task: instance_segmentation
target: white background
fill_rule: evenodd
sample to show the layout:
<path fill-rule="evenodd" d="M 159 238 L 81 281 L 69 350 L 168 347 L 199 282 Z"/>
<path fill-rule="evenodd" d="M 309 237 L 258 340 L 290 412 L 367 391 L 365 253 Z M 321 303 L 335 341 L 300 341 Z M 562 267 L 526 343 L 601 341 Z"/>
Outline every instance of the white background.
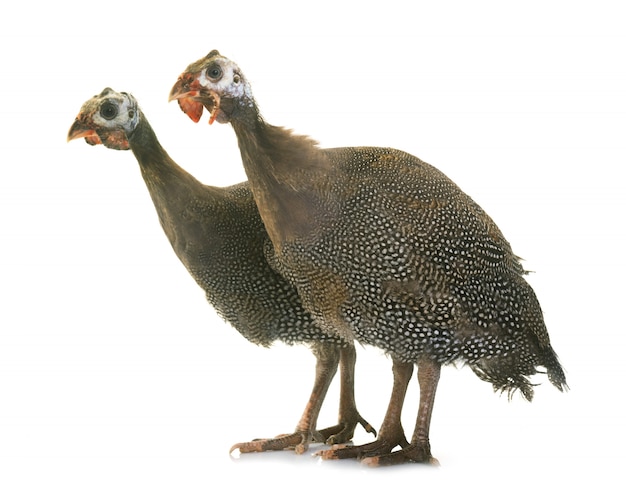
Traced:
<path fill-rule="evenodd" d="M 24 2 L 3 13 L 0 122 L 0 484 L 211 484 L 221 477 L 235 483 L 262 478 L 279 483 L 353 479 L 366 484 L 388 479 L 430 482 L 519 483 L 594 479 L 603 484 L 622 474 L 625 424 L 622 399 L 624 328 L 625 206 L 623 166 L 626 159 L 626 42 L 620 2 L 487 1 L 387 2 L 183 2 L 137 7 L 129 2 Z M 441 468 L 413 466 L 373 470 L 354 462 L 328 462 L 290 452 L 230 457 L 227 450 L 235 442 L 292 431 L 309 396 L 314 360 L 306 348 L 277 346 L 268 350 L 253 346 L 217 317 L 167 244 L 132 154 L 64 140 L 82 103 L 107 86 L 134 93 L 166 149 L 178 163 L 206 183 L 221 186 L 245 179 L 231 127 L 193 123 L 166 97 L 181 70 L 214 47 L 238 63 L 250 80 L 265 119 L 317 138 L 322 146 L 375 145 L 402 148 L 441 168 L 488 211 L 533 273 L 528 277 L 542 303 L 553 343 L 566 369 L 571 391 L 561 395 L 540 376 L 533 404 L 496 395 L 467 369 L 444 369 L 433 416 L 431 444 Z M 376 349 L 360 347 L 356 391 L 361 414 L 379 428 L 391 386 L 390 361 Z M 417 384 L 413 381 L 405 408 L 405 430 L 411 434 L 417 408 Z M 335 424 L 337 399 L 336 382 L 320 417 L 320 427 Z M 360 444 L 370 439 L 360 430 L 354 440 Z"/>

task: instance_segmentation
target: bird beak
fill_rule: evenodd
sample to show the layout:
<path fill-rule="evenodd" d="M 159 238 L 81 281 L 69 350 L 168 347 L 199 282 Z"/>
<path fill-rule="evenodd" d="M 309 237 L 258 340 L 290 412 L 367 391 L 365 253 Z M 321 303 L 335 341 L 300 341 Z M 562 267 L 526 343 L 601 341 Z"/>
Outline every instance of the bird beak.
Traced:
<path fill-rule="evenodd" d="M 195 97 L 199 95 L 199 85 L 196 80 L 194 75 L 187 73 L 183 73 L 172 88 L 167 101 L 179 100 L 184 98 Z"/>
<path fill-rule="evenodd" d="M 67 138 L 67 142 L 81 138 L 85 138 L 87 142 L 92 145 L 101 143 L 100 139 L 95 130 L 89 127 L 77 116 L 68 133 Z"/>

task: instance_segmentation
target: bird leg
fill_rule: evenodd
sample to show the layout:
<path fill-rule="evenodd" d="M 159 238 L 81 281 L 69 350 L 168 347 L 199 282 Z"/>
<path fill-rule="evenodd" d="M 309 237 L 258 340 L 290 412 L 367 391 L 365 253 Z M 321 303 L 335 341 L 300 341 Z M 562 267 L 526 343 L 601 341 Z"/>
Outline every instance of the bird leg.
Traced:
<path fill-rule="evenodd" d="M 357 424 L 360 424 L 367 432 L 372 433 L 376 436 L 376 431 L 359 413 L 356 406 L 355 396 L 354 392 L 355 384 L 354 378 L 355 374 L 356 352 L 354 346 L 348 346 L 340 349 L 340 376 L 341 382 L 338 424 L 334 426 L 318 431 L 323 442 L 330 445 L 349 442 L 352 438 Z"/>
<path fill-rule="evenodd" d="M 321 451 L 316 454 L 324 459 L 333 459 L 360 458 L 390 453 L 397 445 L 403 448 L 408 445 L 401 422 L 401 413 L 408 385 L 413 372 L 413 363 L 404 363 L 394 358 L 392 368 L 394 380 L 390 401 L 377 439 L 373 442 L 359 446 L 346 446 L 338 445 L 328 450 Z"/>
<path fill-rule="evenodd" d="M 294 449 L 296 453 L 300 454 L 305 452 L 311 442 L 324 442 L 329 439 L 336 441 L 350 439 L 357 424 L 362 424 L 367 431 L 375 432 L 371 426 L 361 417 L 356 408 L 354 397 L 354 367 L 356 356 L 355 348 L 351 346 L 341 349 L 336 345 L 319 343 L 312 350 L 317 359 L 314 385 L 311 395 L 294 433 L 281 435 L 270 439 L 259 439 L 248 442 L 238 443 L 231 447 L 230 452 L 238 449 L 241 453 L 260 452 L 274 450 Z M 339 417 L 339 424 L 321 431 L 316 430 L 317 421 L 321 407 L 331 382 L 336 372 L 341 359 L 341 391 Z"/>
<path fill-rule="evenodd" d="M 362 460 L 363 463 L 371 466 L 390 465 L 410 462 L 417 463 L 426 463 L 438 465 L 438 461 L 431 455 L 429 440 L 429 431 L 435 395 L 440 375 L 441 365 L 425 357 L 418 364 L 418 379 L 420 390 L 420 399 L 417 420 L 411 443 L 401 450 L 391 453 L 368 457 Z"/>

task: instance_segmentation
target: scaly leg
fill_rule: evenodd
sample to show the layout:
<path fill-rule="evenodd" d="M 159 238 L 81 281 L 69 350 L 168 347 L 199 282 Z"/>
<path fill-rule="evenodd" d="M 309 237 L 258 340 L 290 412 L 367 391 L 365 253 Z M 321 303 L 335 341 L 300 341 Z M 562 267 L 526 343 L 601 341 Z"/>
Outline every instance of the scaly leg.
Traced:
<path fill-rule="evenodd" d="M 429 432 L 432 413 L 436 391 L 440 375 L 441 365 L 429 359 L 422 359 L 418 364 L 418 379 L 420 390 L 420 398 L 418 414 L 415 428 L 411 443 L 401 450 L 392 453 L 368 457 L 361 461 L 369 466 L 390 465 L 410 462 L 417 463 L 426 463 L 438 465 L 438 461 L 431 455 L 429 440 Z"/>
<path fill-rule="evenodd" d="M 367 432 L 372 433 L 376 436 L 376 431 L 359 413 L 356 406 L 355 395 L 354 391 L 355 387 L 355 382 L 354 378 L 355 374 L 356 353 L 355 346 L 351 346 L 343 347 L 340 352 L 340 375 L 341 381 L 338 423 L 337 425 L 318 431 L 322 439 L 325 443 L 331 445 L 349 442 L 352 438 L 357 424 L 360 424 Z"/>
<path fill-rule="evenodd" d="M 367 429 L 371 429 L 368 423 L 359 416 L 354 403 L 354 363 L 356 354 L 353 346 L 349 346 L 343 351 L 336 345 L 320 343 L 312 348 L 317 360 L 314 385 L 311 395 L 294 433 L 276 436 L 276 438 L 254 440 L 250 442 L 238 443 L 232 446 L 230 452 L 238 449 L 241 453 L 260 452 L 274 450 L 294 449 L 296 453 L 304 453 L 311 442 L 323 442 L 331 436 L 336 429 L 338 439 L 352 433 L 358 421 Z M 316 431 L 317 419 L 330 384 L 336 372 L 340 358 L 346 357 L 347 361 L 342 363 L 342 384 L 340 410 L 340 424 L 335 427 L 320 432 Z M 353 430 L 348 431 L 351 425 Z"/>
<path fill-rule="evenodd" d="M 386 414 L 377 439 L 371 443 L 359 446 L 335 446 L 331 449 L 318 452 L 317 455 L 325 459 L 361 458 L 366 456 L 386 454 L 391 452 L 397 446 L 404 447 L 408 445 L 401 422 L 401 413 L 408 385 L 413 372 L 413 364 L 401 362 L 394 358 L 392 367 L 394 380 L 392 392 Z"/>

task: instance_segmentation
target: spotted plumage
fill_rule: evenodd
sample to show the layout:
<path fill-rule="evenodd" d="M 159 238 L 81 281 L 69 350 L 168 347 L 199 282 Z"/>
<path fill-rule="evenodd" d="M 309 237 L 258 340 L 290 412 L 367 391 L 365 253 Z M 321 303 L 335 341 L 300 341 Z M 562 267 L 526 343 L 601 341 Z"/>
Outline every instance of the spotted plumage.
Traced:
<path fill-rule="evenodd" d="M 481 378 L 493 384 L 495 388 L 510 393 L 518 389 L 530 400 L 534 392 L 528 376 L 535 374 L 537 365 L 547 367 L 550 379 L 559 388 L 565 379 L 551 347 L 537 298 L 524 278 L 525 271 L 498 228 L 477 204 L 437 169 L 406 153 L 391 149 L 363 147 L 327 150 L 334 163 L 333 179 L 341 186 L 354 185 L 340 208 L 340 223 L 321 221 L 321 225 L 334 224 L 333 230 L 323 230 L 323 236 L 286 243 L 274 263 L 289 280 L 297 281 L 304 294 L 312 294 L 311 277 L 302 278 L 301 273 L 312 264 L 341 277 L 340 289 L 350 295 L 339 305 L 339 313 L 359 341 L 381 348 L 403 361 L 416 362 L 423 354 L 443 364 L 456 362 L 468 364 Z"/>
<path fill-rule="evenodd" d="M 352 147 L 321 150 L 312 140 L 265 122 L 255 104 L 248 81 L 235 63 L 214 51 L 188 67 L 169 94 L 195 122 L 200 118 L 203 106 L 211 112 L 211 121 L 230 122 L 235 131 L 253 195 L 275 250 L 269 257 L 274 267 L 297 288 L 305 306 L 327 332 L 384 349 L 394 360 L 394 391 L 378 440 L 372 446 L 358 447 L 356 452 L 326 452 L 325 457 L 366 456 L 370 464 L 394 463 L 406 461 L 433 461 L 428 440 L 430 418 L 441 364 L 457 363 L 468 364 L 477 376 L 510 395 L 518 389 L 529 401 L 534 396 L 530 376 L 545 370 L 551 383 L 561 390 L 567 389 L 565 377 L 549 339 L 538 300 L 524 277 L 525 271 L 495 223 L 470 197 L 436 168 L 407 153 L 390 148 Z M 399 416 L 413 363 L 417 363 L 421 394 L 417 424 L 410 445 L 404 437 Z M 404 450 L 389 454 L 396 444 Z"/>

